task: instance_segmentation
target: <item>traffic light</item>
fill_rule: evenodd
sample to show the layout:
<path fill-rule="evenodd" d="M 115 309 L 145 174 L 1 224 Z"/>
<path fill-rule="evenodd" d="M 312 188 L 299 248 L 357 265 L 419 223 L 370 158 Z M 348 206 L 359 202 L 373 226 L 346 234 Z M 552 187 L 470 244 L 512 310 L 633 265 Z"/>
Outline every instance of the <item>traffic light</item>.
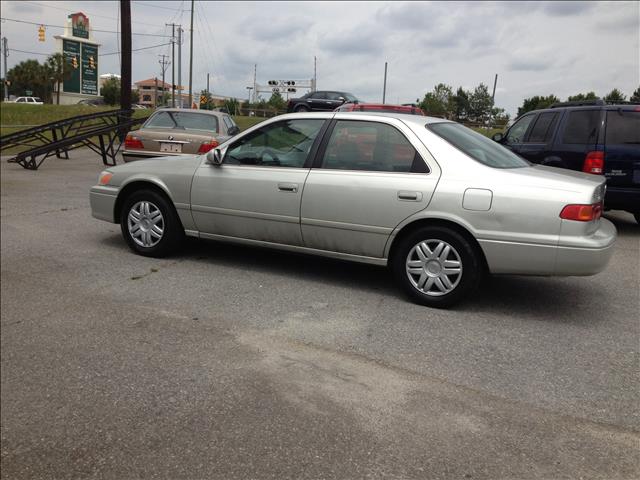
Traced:
<path fill-rule="evenodd" d="M 296 92 L 297 90 L 296 88 L 292 88 L 291 87 L 287 88 L 287 91 L 290 92 Z"/>
<path fill-rule="evenodd" d="M 71 61 L 71 64 L 74 69 L 77 69 L 78 67 L 78 61 L 76 56 L 74 56 Z"/>
<path fill-rule="evenodd" d="M 40 25 L 38 29 L 38 40 L 41 42 L 45 42 L 45 29 L 44 25 Z"/>
<path fill-rule="evenodd" d="M 278 85 L 278 81 L 274 80 L 269 80 L 268 83 L 268 85 L 273 86 Z"/>
<path fill-rule="evenodd" d="M 287 80 L 286 85 L 290 86 L 294 86 L 295 85 L 295 81 L 288 81 Z"/>
<path fill-rule="evenodd" d="M 90 56 L 89 59 L 89 66 L 91 69 L 95 69 L 96 68 L 95 61 L 93 56 Z"/>

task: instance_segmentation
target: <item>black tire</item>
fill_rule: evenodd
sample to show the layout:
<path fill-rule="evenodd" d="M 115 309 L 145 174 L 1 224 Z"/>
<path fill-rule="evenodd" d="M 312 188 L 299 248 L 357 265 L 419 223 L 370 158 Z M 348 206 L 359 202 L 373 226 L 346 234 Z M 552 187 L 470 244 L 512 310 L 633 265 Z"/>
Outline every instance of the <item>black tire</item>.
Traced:
<path fill-rule="evenodd" d="M 155 191 L 146 189 L 134 192 L 127 197 L 123 205 L 120 216 L 121 230 L 124 238 L 128 245 L 134 252 L 144 256 L 155 257 L 163 257 L 172 253 L 177 249 L 184 238 L 184 230 L 173 206 L 163 195 Z M 133 209 L 140 216 L 140 206 L 146 202 L 149 206 L 149 215 L 143 214 L 142 219 L 146 224 L 141 226 L 139 221 L 137 230 L 135 227 L 137 221 L 129 216 Z M 151 216 L 159 211 L 161 216 L 160 220 L 156 217 L 150 220 Z M 154 226 L 161 227 L 162 234 L 157 233 Z M 149 233 L 148 238 L 143 231 L 144 226 Z M 131 232 L 143 232 L 141 236 Z M 150 239 L 149 243 L 145 242 L 146 238 Z M 146 246 L 140 243 L 148 243 Z"/>
<path fill-rule="evenodd" d="M 484 272 L 481 256 L 474 246 L 462 235 L 450 228 L 439 226 L 419 228 L 401 239 L 391 259 L 391 268 L 397 282 L 414 302 L 431 307 L 440 308 L 450 307 L 472 294 L 479 284 Z M 442 258 L 429 258 L 425 261 L 420 258 L 416 247 L 424 242 L 435 252 L 443 243 L 441 253 L 445 254 L 446 266 Z M 460 264 L 460 273 L 444 274 L 443 265 L 452 272 L 457 271 L 456 262 Z M 414 273 L 409 273 L 409 259 L 414 265 Z M 419 290 L 419 285 L 424 277 L 423 290 Z M 425 254 L 424 249 L 420 248 L 420 253 Z M 444 292 L 438 285 L 443 286 Z M 445 251 L 448 245 L 449 249 Z"/>
<path fill-rule="evenodd" d="M 294 108 L 294 112 L 299 113 L 305 112 L 309 112 L 310 110 L 308 106 L 300 104 L 302 105 L 298 105 Z"/>

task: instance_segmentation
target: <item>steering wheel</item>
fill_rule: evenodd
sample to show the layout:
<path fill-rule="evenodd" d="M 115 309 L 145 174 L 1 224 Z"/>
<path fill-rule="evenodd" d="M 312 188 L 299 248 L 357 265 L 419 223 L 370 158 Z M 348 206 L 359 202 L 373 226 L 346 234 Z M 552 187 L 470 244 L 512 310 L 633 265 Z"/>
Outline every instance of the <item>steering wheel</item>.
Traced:
<path fill-rule="evenodd" d="M 265 163 L 273 165 L 280 165 L 280 161 L 277 155 L 277 150 L 267 147 L 262 151 L 261 158 L 261 163 L 265 164 Z"/>

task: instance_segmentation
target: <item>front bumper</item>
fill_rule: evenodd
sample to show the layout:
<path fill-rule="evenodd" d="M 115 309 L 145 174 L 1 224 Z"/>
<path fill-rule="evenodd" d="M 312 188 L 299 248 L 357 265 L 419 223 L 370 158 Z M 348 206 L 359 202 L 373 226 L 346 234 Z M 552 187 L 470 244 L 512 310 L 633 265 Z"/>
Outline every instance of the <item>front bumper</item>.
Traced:
<path fill-rule="evenodd" d="M 113 223 L 115 223 L 115 206 L 117 198 L 118 189 L 115 187 L 96 185 L 90 189 L 90 203 L 92 216 L 95 218 Z"/>

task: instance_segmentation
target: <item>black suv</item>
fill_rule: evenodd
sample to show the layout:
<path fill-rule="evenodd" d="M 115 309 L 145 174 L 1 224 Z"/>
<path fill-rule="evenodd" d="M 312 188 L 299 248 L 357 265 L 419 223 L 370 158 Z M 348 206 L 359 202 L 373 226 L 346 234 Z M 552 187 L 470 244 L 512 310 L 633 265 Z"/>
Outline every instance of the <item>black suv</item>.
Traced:
<path fill-rule="evenodd" d="M 301 97 L 288 100 L 287 107 L 287 112 L 329 111 L 332 111 L 336 108 L 347 102 L 358 103 L 358 99 L 353 95 L 347 92 L 329 91 L 315 91 L 307 94 Z"/>
<path fill-rule="evenodd" d="M 568 102 L 556 104 L 547 109 L 529 112 L 519 117 L 505 133 L 494 134 L 493 139 L 534 163 L 604 175 L 607 179 L 607 189 L 604 208 L 630 211 L 640 224 L 640 104 L 609 105 L 600 100 L 582 102 Z"/>

